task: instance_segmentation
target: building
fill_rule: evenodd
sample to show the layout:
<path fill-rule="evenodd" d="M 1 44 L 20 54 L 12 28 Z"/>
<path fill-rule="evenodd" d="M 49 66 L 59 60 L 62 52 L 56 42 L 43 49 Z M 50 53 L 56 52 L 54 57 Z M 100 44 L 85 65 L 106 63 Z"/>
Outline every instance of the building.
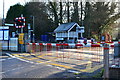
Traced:
<path fill-rule="evenodd" d="M 80 38 L 83 37 L 84 29 L 84 27 L 80 27 L 77 23 L 73 22 L 69 22 L 71 23 L 65 23 L 58 26 L 54 31 L 54 32 L 56 36 L 56 41 L 71 41 L 69 40 L 75 41 Z"/>

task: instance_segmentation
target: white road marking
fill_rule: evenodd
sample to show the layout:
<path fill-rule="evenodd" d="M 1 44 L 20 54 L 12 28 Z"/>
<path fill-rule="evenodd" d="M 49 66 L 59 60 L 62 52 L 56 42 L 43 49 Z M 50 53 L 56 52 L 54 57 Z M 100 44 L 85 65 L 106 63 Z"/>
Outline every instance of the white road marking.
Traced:
<path fill-rule="evenodd" d="M 52 67 L 54 66 L 51 65 L 46 65 Z"/>
<path fill-rule="evenodd" d="M 0 74 L 6 73 L 4 72 L 0 72 Z"/>
<path fill-rule="evenodd" d="M 6 53 L 7 55 L 13 58 L 15 58 L 22 61 L 29 63 L 36 64 L 35 62 L 30 61 L 19 58 L 12 55 L 8 53 Z"/>
<path fill-rule="evenodd" d="M 19 70 L 24 68 L 26 67 L 18 67 L 20 68 L 16 68 L 9 70 L 8 70 L 2 73 L 6 73 L 12 71 Z"/>
<path fill-rule="evenodd" d="M 8 53 L 6 53 L 7 55 L 13 58 L 17 58 L 16 57 L 11 55 Z"/>
<path fill-rule="evenodd" d="M 9 60 L 14 58 L 7 58 Z"/>
<path fill-rule="evenodd" d="M 80 72 L 72 70 L 68 70 L 68 72 L 76 73 L 80 73 Z"/>
<path fill-rule="evenodd" d="M 0 61 L 5 61 L 7 59 L 0 59 Z"/>
<path fill-rule="evenodd" d="M 64 68 L 58 67 L 54 67 L 60 70 L 67 70 Z"/>

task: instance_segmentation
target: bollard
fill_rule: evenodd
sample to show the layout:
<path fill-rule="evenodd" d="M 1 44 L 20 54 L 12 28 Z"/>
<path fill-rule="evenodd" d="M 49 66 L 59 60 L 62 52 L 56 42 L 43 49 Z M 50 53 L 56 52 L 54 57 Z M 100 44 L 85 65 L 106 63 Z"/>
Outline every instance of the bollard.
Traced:
<path fill-rule="evenodd" d="M 114 45 L 114 58 L 119 57 L 120 57 L 120 44 L 115 43 L 117 44 Z"/>
<path fill-rule="evenodd" d="M 109 44 L 104 44 L 104 78 L 107 79 L 109 78 Z"/>

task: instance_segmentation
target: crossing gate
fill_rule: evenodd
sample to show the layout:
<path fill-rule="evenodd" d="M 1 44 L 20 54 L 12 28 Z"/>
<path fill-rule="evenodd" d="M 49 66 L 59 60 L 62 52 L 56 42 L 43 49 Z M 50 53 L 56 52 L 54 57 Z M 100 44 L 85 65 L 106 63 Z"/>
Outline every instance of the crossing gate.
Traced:
<path fill-rule="evenodd" d="M 36 54 L 34 55 L 39 56 L 42 58 L 49 60 L 53 63 L 56 63 L 71 67 L 77 69 L 75 70 L 79 70 L 85 72 L 89 71 L 90 72 L 94 71 L 100 68 L 102 68 L 105 63 L 104 59 L 106 58 L 105 54 L 108 54 L 109 56 L 109 62 L 108 60 L 109 64 L 109 67 L 118 67 L 116 66 L 120 67 L 120 60 L 119 58 L 115 58 L 114 55 L 114 43 L 112 42 L 108 42 L 110 43 L 106 42 L 107 43 L 100 42 L 95 42 L 97 43 L 92 43 L 85 45 L 81 43 L 77 44 L 73 44 L 61 43 L 63 44 L 57 43 L 28 43 L 27 45 L 27 49 L 26 51 L 32 54 Z M 106 44 L 108 44 L 108 47 L 103 46 Z M 120 42 L 117 42 L 117 44 L 120 44 Z M 107 49 L 107 53 L 105 53 L 106 51 Z"/>

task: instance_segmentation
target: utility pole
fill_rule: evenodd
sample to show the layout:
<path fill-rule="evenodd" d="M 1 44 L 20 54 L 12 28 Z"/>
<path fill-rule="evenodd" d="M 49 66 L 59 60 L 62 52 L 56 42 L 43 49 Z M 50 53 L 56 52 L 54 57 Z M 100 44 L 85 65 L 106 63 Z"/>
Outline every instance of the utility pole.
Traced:
<path fill-rule="evenodd" d="M 3 15 L 2 24 L 4 27 L 4 0 L 3 1 Z"/>

